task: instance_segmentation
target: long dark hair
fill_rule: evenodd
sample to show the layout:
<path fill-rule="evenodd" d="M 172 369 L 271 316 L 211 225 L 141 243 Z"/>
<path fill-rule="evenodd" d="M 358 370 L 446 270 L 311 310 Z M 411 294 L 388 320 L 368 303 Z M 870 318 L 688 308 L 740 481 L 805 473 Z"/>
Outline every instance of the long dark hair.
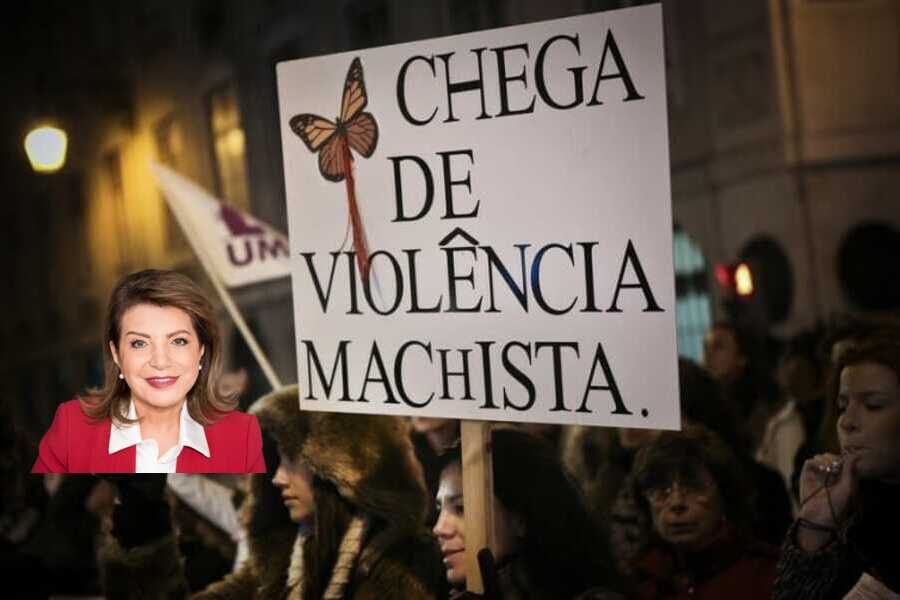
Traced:
<path fill-rule="evenodd" d="M 492 448 L 495 495 L 505 508 L 524 523 L 524 535 L 521 540 L 519 553 L 523 560 L 527 576 L 537 589 L 552 597 L 569 598 L 596 586 L 611 586 L 613 574 L 608 554 L 585 507 L 577 488 L 569 478 L 551 447 L 539 438 L 520 430 L 501 428 L 492 431 Z"/>
<path fill-rule="evenodd" d="M 315 504 L 313 532 L 305 541 L 303 549 L 304 561 L 304 600 L 316 600 L 322 598 L 325 592 L 338 557 L 338 550 L 354 514 L 354 507 L 339 494 L 334 484 L 318 476 L 313 477 L 313 493 Z"/>

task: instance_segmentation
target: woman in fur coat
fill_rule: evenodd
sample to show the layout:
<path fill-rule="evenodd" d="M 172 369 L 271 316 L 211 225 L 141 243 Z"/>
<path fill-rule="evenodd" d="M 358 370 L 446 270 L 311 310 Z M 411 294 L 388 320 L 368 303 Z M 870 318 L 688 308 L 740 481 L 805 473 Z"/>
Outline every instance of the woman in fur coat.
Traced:
<path fill-rule="evenodd" d="M 204 599 L 285 598 L 292 600 L 345 599 L 360 600 L 388 598 L 421 599 L 439 598 L 446 591 L 440 552 L 423 525 L 429 502 L 420 467 L 415 459 L 405 423 L 391 417 L 299 411 L 297 386 L 292 386 L 261 398 L 253 408 L 262 428 L 267 465 L 278 465 L 274 472 L 250 476 L 250 494 L 243 513 L 250 549 L 250 559 L 237 571 L 192 597 Z M 146 531 L 147 525 L 167 518 L 156 516 L 145 496 L 136 502 L 124 496 L 113 521 L 113 539 L 101 556 L 107 597 L 179 597 L 186 592 L 171 527 L 152 526 L 155 532 Z M 139 520 L 126 516 L 129 505 L 138 510 Z"/>

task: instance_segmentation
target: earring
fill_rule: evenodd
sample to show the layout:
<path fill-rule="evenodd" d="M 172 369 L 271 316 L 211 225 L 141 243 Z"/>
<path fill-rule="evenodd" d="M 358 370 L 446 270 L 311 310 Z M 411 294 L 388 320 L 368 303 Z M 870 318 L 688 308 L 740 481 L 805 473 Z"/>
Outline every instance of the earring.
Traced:
<path fill-rule="evenodd" d="M 120 379 L 124 379 L 124 377 L 123 373 L 120 372 L 118 375 L 119 380 Z"/>
<path fill-rule="evenodd" d="M 202 370 L 202 363 L 198 365 L 198 370 Z"/>

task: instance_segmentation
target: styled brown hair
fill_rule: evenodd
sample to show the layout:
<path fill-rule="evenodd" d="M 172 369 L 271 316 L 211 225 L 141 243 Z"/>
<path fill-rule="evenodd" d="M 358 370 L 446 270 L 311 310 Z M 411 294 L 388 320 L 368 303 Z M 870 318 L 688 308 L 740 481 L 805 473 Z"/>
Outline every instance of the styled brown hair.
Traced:
<path fill-rule="evenodd" d="M 109 419 L 116 423 L 129 424 L 136 422 L 127 417 L 131 391 L 126 382 L 118 377 L 119 370 L 114 362 L 109 346 L 111 342 L 119 350 L 122 316 L 132 307 L 142 304 L 177 308 L 188 314 L 200 342 L 205 349 L 201 358 L 202 369 L 196 382 L 187 395 L 187 408 L 191 418 L 204 425 L 208 425 L 224 413 L 234 410 L 238 402 L 235 397 L 222 395 L 217 385 L 222 373 L 222 341 L 213 306 L 199 287 L 187 277 L 174 271 L 149 269 L 133 273 L 121 279 L 112 292 L 106 312 L 103 341 L 105 370 L 105 382 L 101 388 L 89 390 L 87 395 L 80 399 L 82 409 L 90 418 L 98 420 Z"/>
<path fill-rule="evenodd" d="M 837 432 L 837 423 L 840 415 L 837 406 L 841 374 L 846 367 L 864 363 L 876 363 L 891 369 L 900 381 L 900 342 L 897 337 L 900 332 L 897 328 L 892 329 L 887 326 L 881 329 L 875 329 L 857 337 L 837 339 L 854 339 L 854 344 L 839 357 L 837 362 L 829 372 L 827 380 L 827 390 L 828 396 L 820 430 L 824 449 L 831 452 L 840 453 L 840 445 Z"/>

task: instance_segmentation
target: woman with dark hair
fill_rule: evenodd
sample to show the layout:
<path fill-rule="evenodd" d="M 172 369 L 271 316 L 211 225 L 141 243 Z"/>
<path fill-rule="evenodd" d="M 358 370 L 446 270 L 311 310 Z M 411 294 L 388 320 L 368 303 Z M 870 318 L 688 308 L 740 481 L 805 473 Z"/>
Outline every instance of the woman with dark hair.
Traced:
<path fill-rule="evenodd" d="M 635 597 L 640 600 L 680 598 L 752 600 L 770 597 L 777 559 L 777 549 L 753 540 L 749 532 L 749 511 L 743 490 L 744 485 L 737 459 L 717 436 L 701 426 L 687 426 L 683 432 L 664 432 L 637 454 L 633 472 L 635 490 L 653 524 L 654 541 L 634 563 Z"/>
<path fill-rule="evenodd" d="M 828 391 L 838 411 L 837 428 L 841 453 L 821 453 L 806 461 L 801 474 L 799 516 L 785 538 L 775 595 L 779 599 L 823 599 L 853 597 L 893 598 L 900 594 L 900 555 L 895 547 L 900 535 L 900 520 L 897 510 L 900 505 L 900 341 L 894 336 L 876 334 L 854 341 L 853 346 L 840 354 Z"/>
<path fill-rule="evenodd" d="M 495 558 L 499 593 L 504 600 L 524 599 L 619 598 L 618 594 L 597 588 L 610 585 L 612 574 L 608 554 L 594 528 L 573 483 L 568 479 L 551 447 L 531 434 L 511 428 L 497 428 L 491 436 L 495 499 L 493 512 L 496 535 Z M 466 581 L 465 562 L 464 503 L 459 455 L 454 453 L 443 470 L 437 500 L 441 512 L 433 531 L 440 543 L 449 582 L 457 589 L 463 589 Z"/>
<path fill-rule="evenodd" d="M 106 368 L 105 385 L 83 397 L 61 404 L 40 444 L 39 454 L 31 472 L 40 473 L 199 473 L 220 472 L 243 473 L 265 471 L 259 427 L 255 417 L 234 410 L 237 401 L 221 394 L 218 385 L 222 370 L 222 344 L 213 307 L 200 288 L 188 278 L 173 271 L 145 270 L 124 277 L 112 292 L 105 319 L 104 352 Z"/>
<path fill-rule="evenodd" d="M 292 386 L 261 398 L 252 408 L 264 431 L 267 463 L 278 466 L 272 472 L 250 476 L 250 493 L 243 507 L 250 557 L 237 571 L 192 597 L 203 599 L 286 598 L 290 600 L 400 598 L 414 600 L 440 598 L 445 586 L 438 550 L 424 526 L 428 500 L 420 468 L 414 456 L 406 423 L 395 417 L 298 411 L 299 388 Z M 184 596 L 186 585 L 166 510 L 150 529 L 144 519 L 135 522 L 134 516 L 161 513 L 140 506 L 142 499 L 132 495 L 115 508 L 113 538 L 101 554 L 106 598 Z"/>

